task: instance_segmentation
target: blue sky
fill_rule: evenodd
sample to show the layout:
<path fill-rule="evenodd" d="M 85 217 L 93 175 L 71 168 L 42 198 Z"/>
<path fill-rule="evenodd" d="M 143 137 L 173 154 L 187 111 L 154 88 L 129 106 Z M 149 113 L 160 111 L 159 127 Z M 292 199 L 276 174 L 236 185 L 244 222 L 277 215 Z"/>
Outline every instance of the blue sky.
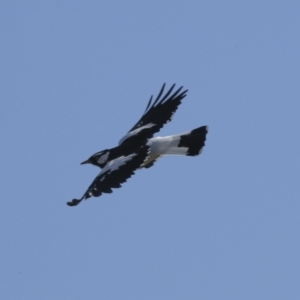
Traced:
<path fill-rule="evenodd" d="M 1 42 L 0 69 L 1 193 L 1 254 L 0 263 L 1 299 L 150 299 L 300 299 L 299 182 L 300 161 L 299 118 L 300 72 L 299 1 L 261 1 L 25 1 L 3 1 L 0 5 L 0 26 Z M 210 126 L 206 147 L 200 157 L 168 157 L 161 160 L 152 169 L 140 171 L 115 193 L 88 200 L 74 208 L 67 207 L 66 202 L 81 196 L 98 172 L 97 168 L 78 164 L 97 151 L 114 146 L 142 115 L 151 94 L 157 94 L 163 82 L 185 86 L 189 91 L 172 122 L 163 128 L 161 135 L 180 133 L 204 125 Z"/>

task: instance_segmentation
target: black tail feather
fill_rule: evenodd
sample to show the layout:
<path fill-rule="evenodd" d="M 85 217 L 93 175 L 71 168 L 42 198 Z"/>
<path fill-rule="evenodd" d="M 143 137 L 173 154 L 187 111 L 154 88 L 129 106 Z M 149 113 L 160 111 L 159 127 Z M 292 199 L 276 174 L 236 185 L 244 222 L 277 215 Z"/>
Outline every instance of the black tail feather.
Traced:
<path fill-rule="evenodd" d="M 208 126 L 203 126 L 193 130 L 188 134 L 182 135 L 179 142 L 178 147 L 184 147 L 188 148 L 186 155 L 189 156 L 195 156 L 200 154 L 202 149 L 205 145 L 206 137 L 207 132 L 208 134 Z"/>

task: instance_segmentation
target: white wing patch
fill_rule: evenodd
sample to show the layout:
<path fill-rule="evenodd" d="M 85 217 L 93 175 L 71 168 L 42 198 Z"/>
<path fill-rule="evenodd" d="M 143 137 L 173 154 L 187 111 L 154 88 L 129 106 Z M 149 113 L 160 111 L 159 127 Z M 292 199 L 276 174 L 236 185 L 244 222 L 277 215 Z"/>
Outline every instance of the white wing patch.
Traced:
<path fill-rule="evenodd" d="M 126 164 L 126 162 L 132 159 L 132 157 L 136 156 L 137 154 L 136 153 L 126 156 L 122 156 L 115 159 L 106 164 L 106 165 L 102 170 L 99 175 L 106 173 L 100 180 L 101 181 L 102 181 L 106 178 L 106 174 L 107 175 L 114 171 L 118 170 L 121 166 Z"/>
<path fill-rule="evenodd" d="M 136 135 L 141 131 L 145 129 L 150 128 L 156 125 L 152 123 L 148 123 L 150 124 L 147 124 L 136 129 L 129 132 L 119 141 L 119 145 L 124 142 L 124 141 L 132 136 Z"/>

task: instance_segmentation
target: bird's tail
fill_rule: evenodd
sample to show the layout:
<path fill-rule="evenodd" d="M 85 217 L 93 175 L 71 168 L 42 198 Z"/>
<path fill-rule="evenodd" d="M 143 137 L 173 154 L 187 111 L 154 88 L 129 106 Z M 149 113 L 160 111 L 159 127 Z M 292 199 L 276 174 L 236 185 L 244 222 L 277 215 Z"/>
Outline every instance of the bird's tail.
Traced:
<path fill-rule="evenodd" d="M 172 140 L 172 141 L 169 146 L 166 150 L 165 154 L 181 155 L 194 156 L 198 155 L 202 152 L 203 148 L 205 146 L 206 136 L 207 132 L 208 134 L 208 126 L 204 126 L 197 128 L 188 132 L 175 135 L 171 136 Z"/>

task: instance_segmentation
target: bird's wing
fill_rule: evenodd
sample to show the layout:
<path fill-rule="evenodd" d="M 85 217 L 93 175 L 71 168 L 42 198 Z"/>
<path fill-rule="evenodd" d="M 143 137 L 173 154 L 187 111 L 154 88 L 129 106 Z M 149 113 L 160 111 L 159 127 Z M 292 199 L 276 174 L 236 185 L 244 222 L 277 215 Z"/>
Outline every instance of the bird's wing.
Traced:
<path fill-rule="evenodd" d="M 120 141 L 119 145 L 129 142 L 131 143 L 139 141 L 144 141 L 152 137 L 157 132 L 167 123 L 171 120 L 173 115 L 181 103 L 182 99 L 186 96 L 187 90 L 181 91 L 183 87 L 181 87 L 172 93 L 175 86 L 175 83 L 163 96 L 165 85 L 164 83 L 158 95 L 153 102 L 153 96 L 151 96 L 145 111 L 140 119 Z"/>
<path fill-rule="evenodd" d="M 121 156 L 107 163 L 93 182 L 89 187 L 81 199 L 74 199 L 66 204 L 70 206 L 75 206 L 79 204 L 82 200 L 87 199 L 93 196 L 96 197 L 101 196 L 102 193 L 112 193 L 112 188 L 120 188 L 122 183 L 126 182 L 128 178 L 129 178 L 133 175 L 135 170 L 139 168 L 149 156 L 149 151 L 150 151 L 148 146 L 144 146 L 138 150 L 138 152 L 131 154 L 127 156 Z"/>

